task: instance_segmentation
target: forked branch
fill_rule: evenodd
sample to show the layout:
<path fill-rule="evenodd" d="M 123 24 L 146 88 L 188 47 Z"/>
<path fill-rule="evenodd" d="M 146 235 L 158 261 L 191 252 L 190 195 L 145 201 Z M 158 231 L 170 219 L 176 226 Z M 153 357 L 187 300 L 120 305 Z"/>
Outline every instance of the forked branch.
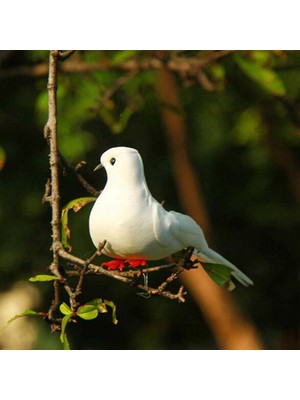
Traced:
<path fill-rule="evenodd" d="M 47 314 L 47 319 L 51 324 L 53 331 L 60 329 L 61 318 L 55 318 L 54 315 L 60 304 L 60 289 L 63 288 L 68 295 L 71 310 L 75 313 L 80 305 L 76 298 L 81 294 L 84 278 L 87 274 L 104 275 L 129 285 L 133 285 L 148 295 L 158 295 L 181 302 L 185 302 L 183 287 L 175 294 L 166 289 L 169 284 L 174 281 L 183 270 L 183 268 L 174 263 L 137 271 L 117 272 L 107 270 L 92 263 L 98 255 L 100 255 L 105 243 L 100 244 L 97 250 L 92 257 L 87 260 L 81 259 L 67 252 L 63 247 L 61 239 L 61 220 L 60 203 L 59 170 L 60 165 L 72 173 L 76 175 L 82 186 L 90 193 L 97 196 L 99 193 L 95 188 L 86 181 L 78 171 L 79 168 L 72 168 L 60 153 L 58 148 L 57 133 L 57 82 L 58 62 L 63 61 L 72 55 L 74 51 L 70 51 L 62 53 L 57 50 L 50 51 L 49 63 L 48 92 L 48 120 L 44 129 L 44 135 L 49 145 L 50 149 L 49 159 L 50 163 L 51 179 L 47 181 L 43 201 L 50 203 L 52 211 L 51 228 L 52 226 L 52 261 L 50 267 L 51 271 L 58 279 L 54 281 L 54 298 Z M 141 283 L 139 278 L 145 273 L 155 272 L 166 269 L 170 269 L 174 270 L 169 277 L 156 288 L 149 287 L 146 282 Z M 61 264 L 61 260 L 65 260 L 73 265 L 73 271 L 66 270 Z M 68 281 L 71 276 L 77 276 L 78 280 L 74 289 Z"/>

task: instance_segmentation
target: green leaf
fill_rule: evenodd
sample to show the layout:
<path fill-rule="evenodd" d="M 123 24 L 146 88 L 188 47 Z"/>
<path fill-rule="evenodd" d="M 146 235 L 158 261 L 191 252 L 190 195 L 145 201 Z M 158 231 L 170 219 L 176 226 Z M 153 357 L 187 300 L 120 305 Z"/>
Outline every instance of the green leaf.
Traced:
<path fill-rule="evenodd" d="M 108 312 L 105 304 L 101 298 L 97 298 L 85 304 L 89 305 L 93 305 L 100 313 L 104 313 Z"/>
<path fill-rule="evenodd" d="M 201 263 L 204 269 L 215 283 L 216 283 L 220 286 L 223 286 L 230 283 L 231 281 L 231 275 L 232 269 L 229 267 L 221 264 L 207 263 Z"/>
<path fill-rule="evenodd" d="M 65 340 L 67 340 L 66 337 L 65 330 L 66 332 L 66 327 L 69 321 L 72 316 L 72 313 L 65 315 L 62 320 L 61 326 L 61 330 L 60 339 L 61 341 L 64 345 L 65 347 Z"/>
<path fill-rule="evenodd" d="M 8 323 L 9 324 L 13 322 L 15 320 L 22 317 L 29 316 L 39 316 L 42 314 L 40 313 L 30 309 L 26 309 L 23 313 L 16 315 L 9 320 Z"/>
<path fill-rule="evenodd" d="M 47 281 L 51 281 L 59 279 L 59 278 L 53 275 L 36 275 L 36 276 L 29 278 L 30 283 L 31 282 L 35 282 L 40 281 L 42 282 Z"/>
<path fill-rule="evenodd" d="M 73 312 L 69 306 L 65 303 L 62 303 L 59 308 L 62 314 L 67 315 L 72 314 Z"/>
<path fill-rule="evenodd" d="M 66 333 L 64 335 L 63 345 L 63 349 L 66 350 L 70 350 L 70 346 Z"/>
<path fill-rule="evenodd" d="M 278 96 L 282 96 L 286 94 L 286 90 L 284 85 L 282 81 L 276 72 L 270 68 L 261 65 L 257 62 L 251 61 L 243 57 L 236 52 L 233 57 L 238 65 L 249 78 L 257 83 L 266 91 L 273 95 Z"/>
<path fill-rule="evenodd" d="M 84 197 L 82 198 L 78 198 L 71 201 L 62 209 L 61 217 L 62 231 L 61 235 L 62 237 L 62 243 L 65 248 L 70 252 L 72 251 L 72 247 L 68 240 L 69 239 L 70 239 L 71 234 L 70 230 L 68 226 L 68 213 L 71 208 L 75 212 L 77 212 L 83 207 L 87 204 L 96 200 L 96 197 Z"/>
<path fill-rule="evenodd" d="M 0 330 L 0 333 L 4 330 L 13 322 L 17 319 L 22 317 L 31 316 L 43 316 L 43 318 L 46 314 L 45 313 L 37 312 L 33 310 L 29 309 L 26 309 L 23 313 L 19 314 L 16 315 L 7 321 L 7 325 Z"/>
<path fill-rule="evenodd" d="M 113 324 L 117 325 L 118 321 L 116 317 L 116 306 L 113 302 L 108 300 L 104 300 L 104 304 L 112 308 L 112 320 Z"/>
<path fill-rule="evenodd" d="M 94 305 L 90 304 L 86 304 L 78 308 L 77 313 L 77 315 L 81 318 L 85 320 L 91 320 L 97 318 L 98 314 L 98 310 L 97 309 Z"/>
<path fill-rule="evenodd" d="M 118 322 L 117 318 L 116 317 L 116 305 L 112 302 L 114 301 L 107 300 L 103 300 L 100 298 L 96 298 L 87 303 L 86 305 L 91 305 L 96 308 L 98 312 L 103 313 L 104 313 L 108 312 L 107 307 L 107 306 L 111 308 L 112 310 L 112 320 L 113 324 L 117 324 Z"/>

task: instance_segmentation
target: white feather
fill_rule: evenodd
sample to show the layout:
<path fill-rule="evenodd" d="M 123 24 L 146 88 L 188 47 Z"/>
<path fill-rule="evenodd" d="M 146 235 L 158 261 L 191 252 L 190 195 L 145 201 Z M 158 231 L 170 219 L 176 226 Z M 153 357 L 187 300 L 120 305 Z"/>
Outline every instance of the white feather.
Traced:
<path fill-rule="evenodd" d="M 103 251 L 106 255 L 115 258 L 155 260 L 162 259 L 187 247 L 194 247 L 200 260 L 225 265 L 232 269 L 232 275 L 245 286 L 253 284 L 251 280 L 235 266 L 213 250 L 209 248 L 201 228 L 191 217 L 174 211 L 167 211 L 154 199 L 149 190 L 145 178 L 142 160 L 137 150 L 125 147 L 116 147 L 105 152 L 101 157 L 100 161 L 106 170 L 108 179 L 104 189 L 96 201 L 90 215 L 89 224 L 91 238 L 95 246 L 106 239 L 107 243 Z"/>

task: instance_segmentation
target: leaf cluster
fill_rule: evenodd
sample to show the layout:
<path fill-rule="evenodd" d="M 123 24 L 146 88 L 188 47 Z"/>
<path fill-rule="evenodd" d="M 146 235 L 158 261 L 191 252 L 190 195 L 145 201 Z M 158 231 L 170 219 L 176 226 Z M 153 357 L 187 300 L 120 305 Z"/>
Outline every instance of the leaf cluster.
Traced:
<path fill-rule="evenodd" d="M 84 320 L 91 320 L 97 318 L 99 314 L 106 313 L 108 312 L 107 306 L 112 309 L 112 321 L 114 325 L 118 323 L 116 316 L 116 306 L 112 301 L 104 300 L 97 298 L 85 304 L 80 306 L 75 312 L 65 303 L 61 303 L 59 308 L 61 312 L 64 316 L 62 320 L 61 326 L 61 330 L 60 339 L 64 346 L 64 349 L 69 349 L 69 344 L 66 333 L 66 328 L 69 321 L 73 320 L 78 317 Z"/>

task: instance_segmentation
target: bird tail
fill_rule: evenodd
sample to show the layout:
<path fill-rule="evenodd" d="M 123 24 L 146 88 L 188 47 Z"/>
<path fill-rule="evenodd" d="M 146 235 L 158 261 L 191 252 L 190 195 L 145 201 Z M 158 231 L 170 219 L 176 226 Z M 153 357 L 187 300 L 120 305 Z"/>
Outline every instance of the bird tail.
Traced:
<path fill-rule="evenodd" d="M 253 285 L 253 281 L 251 279 L 235 266 L 219 254 L 213 250 L 207 247 L 206 249 L 202 249 L 201 251 L 195 251 L 196 255 L 199 259 L 200 261 L 207 262 L 222 264 L 231 268 L 233 270 L 232 271 L 231 275 L 238 281 L 245 286 L 248 286 Z"/>

